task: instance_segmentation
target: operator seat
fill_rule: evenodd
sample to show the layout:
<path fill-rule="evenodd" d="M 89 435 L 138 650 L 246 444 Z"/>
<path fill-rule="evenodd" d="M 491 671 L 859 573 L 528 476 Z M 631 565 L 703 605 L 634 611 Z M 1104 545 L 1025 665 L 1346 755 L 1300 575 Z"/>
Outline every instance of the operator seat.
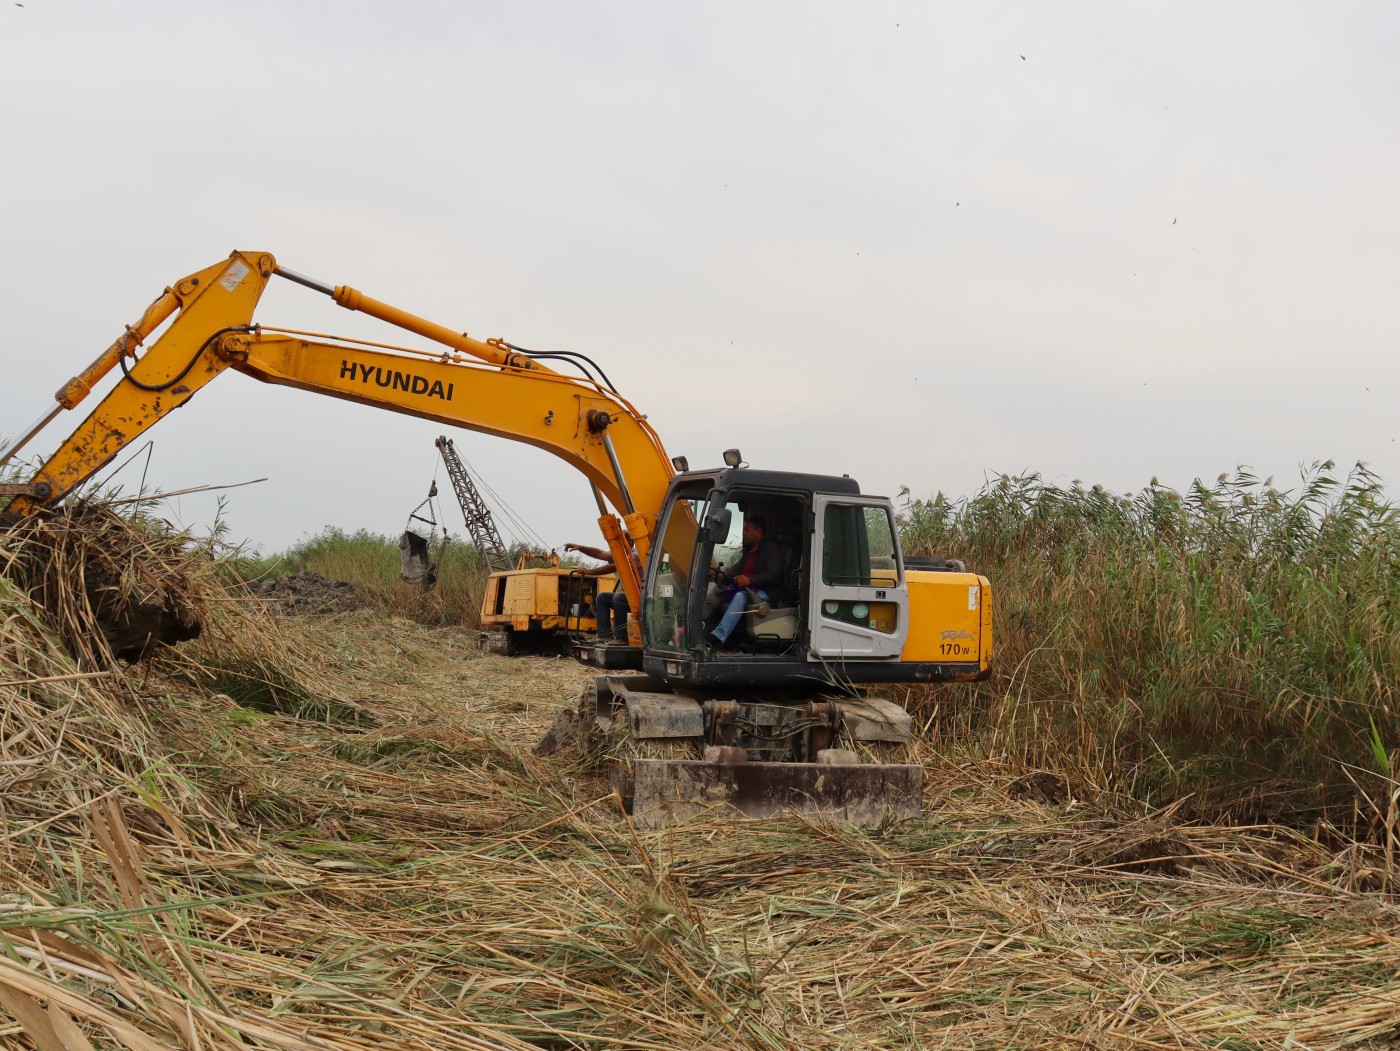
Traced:
<path fill-rule="evenodd" d="M 794 543 L 790 535 L 779 533 L 774 539 L 783 557 L 784 571 L 782 588 L 770 604 L 769 612 L 764 616 L 752 611 L 740 621 L 748 634 L 758 641 L 771 640 L 787 643 L 796 639 L 800 623 L 799 602 L 803 545 L 799 542 Z"/>

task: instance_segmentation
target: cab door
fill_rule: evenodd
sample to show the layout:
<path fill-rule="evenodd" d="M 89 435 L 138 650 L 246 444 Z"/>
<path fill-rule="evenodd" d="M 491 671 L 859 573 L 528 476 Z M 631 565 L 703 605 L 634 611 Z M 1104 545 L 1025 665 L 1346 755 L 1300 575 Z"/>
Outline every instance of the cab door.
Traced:
<path fill-rule="evenodd" d="M 814 494 L 811 581 L 809 593 L 810 660 L 853 659 L 900 659 L 909 617 L 909 599 L 895 526 L 895 514 L 889 499 Z"/>

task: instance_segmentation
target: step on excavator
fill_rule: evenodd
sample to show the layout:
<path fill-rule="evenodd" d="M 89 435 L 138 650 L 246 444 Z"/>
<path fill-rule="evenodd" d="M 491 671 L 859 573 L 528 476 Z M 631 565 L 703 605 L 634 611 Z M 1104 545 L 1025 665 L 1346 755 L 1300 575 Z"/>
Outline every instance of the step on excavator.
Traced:
<path fill-rule="evenodd" d="M 542 755 L 574 743 L 606 765 L 637 825 L 658 826 L 729 808 L 760 817 L 795 810 L 832 820 L 868 823 L 919 815 L 923 767 L 905 760 L 912 737 L 908 712 L 872 687 L 986 678 L 992 657 L 991 585 L 953 560 L 914 559 L 902 553 L 891 500 L 865 494 L 851 477 L 750 468 L 732 448 L 719 468 L 691 470 L 684 457 L 670 457 L 651 425 L 590 358 L 571 352 L 532 352 L 500 338 L 480 340 L 342 286 L 332 286 L 279 265 L 270 253 L 239 251 L 172 284 L 85 369 L 64 385 L 37 421 L 0 449 L 2 467 L 62 413 L 74 410 L 112 371 L 120 374 L 92 410 L 24 481 L 0 484 L 0 526 L 51 509 L 171 412 L 226 372 L 528 443 L 562 458 L 585 476 L 598 507 L 598 523 L 631 611 L 624 640 L 582 640 L 574 654 L 599 672 L 577 706 L 565 712 L 539 745 Z M 440 345 L 432 351 L 359 342 L 254 323 L 255 306 L 272 277 L 285 279 Z"/>

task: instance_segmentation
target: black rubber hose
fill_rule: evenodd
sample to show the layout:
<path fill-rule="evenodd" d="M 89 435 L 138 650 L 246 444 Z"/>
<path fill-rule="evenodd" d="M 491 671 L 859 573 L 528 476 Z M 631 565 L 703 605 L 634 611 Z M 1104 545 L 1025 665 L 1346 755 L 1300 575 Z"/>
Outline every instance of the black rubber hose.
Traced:
<path fill-rule="evenodd" d="M 580 369 L 591 381 L 595 378 L 587 371 L 590 367 L 595 370 L 601 378 L 601 384 L 613 393 L 618 393 L 617 389 L 599 366 L 585 355 L 576 352 L 564 351 L 548 351 L 536 352 L 510 344 L 506 344 L 511 350 L 525 354 L 533 359 L 542 360 L 561 360 L 568 361 Z"/>
<path fill-rule="evenodd" d="M 166 390 L 183 380 L 193 368 L 199 359 L 213 342 L 225 334 L 232 332 L 247 332 L 247 327 L 235 326 L 221 329 L 210 335 L 187 364 L 176 377 L 161 385 L 149 385 L 135 379 L 131 374 L 126 364 L 125 337 L 123 339 L 123 345 L 119 360 L 122 372 L 126 379 L 141 390 L 158 393 Z"/>

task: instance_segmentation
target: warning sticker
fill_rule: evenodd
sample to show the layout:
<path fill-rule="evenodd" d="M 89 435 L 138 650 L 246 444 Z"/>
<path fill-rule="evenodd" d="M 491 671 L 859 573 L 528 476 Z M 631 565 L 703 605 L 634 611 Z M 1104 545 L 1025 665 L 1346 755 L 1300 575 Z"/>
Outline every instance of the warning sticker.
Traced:
<path fill-rule="evenodd" d="M 980 589 L 980 585 L 970 585 L 968 588 L 968 611 L 974 611 L 978 609 Z"/>
<path fill-rule="evenodd" d="M 248 266 L 240 261 L 235 261 L 218 283 L 228 291 L 233 292 L 250 271 Z"/>

